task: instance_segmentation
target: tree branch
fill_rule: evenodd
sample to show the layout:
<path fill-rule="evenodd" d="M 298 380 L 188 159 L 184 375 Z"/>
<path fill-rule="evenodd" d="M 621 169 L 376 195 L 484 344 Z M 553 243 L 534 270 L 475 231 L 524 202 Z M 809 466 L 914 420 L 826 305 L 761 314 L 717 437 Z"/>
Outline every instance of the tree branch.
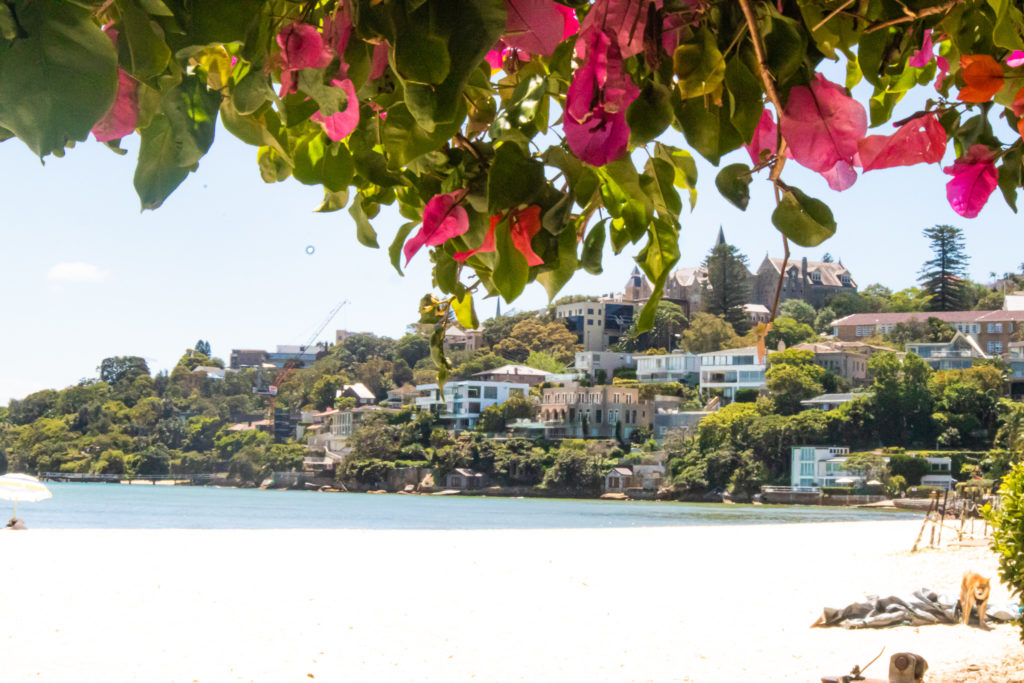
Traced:
<path fill-rule="evenodd" d="M 944 4 L 922 9 L 915 13 L 904 7 L 905 16 L 877 24 L 867 29 L 864 33 L 869 34 L 898 24 L 912 22 L 928 16 L 947 12 L 964 0 L 950 0 Z"/>

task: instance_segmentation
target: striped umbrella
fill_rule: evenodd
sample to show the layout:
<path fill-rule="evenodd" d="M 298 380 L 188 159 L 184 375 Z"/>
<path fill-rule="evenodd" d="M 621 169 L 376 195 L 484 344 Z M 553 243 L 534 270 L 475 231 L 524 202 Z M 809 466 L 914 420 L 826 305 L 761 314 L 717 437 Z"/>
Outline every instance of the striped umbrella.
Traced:
<path fill-rule="evenodd" d="M 25 474 L 7 474 L 0 477 L 0 499 L 14 501 L 14 518 L 17 514 L 17 505 L 19 501 L 36 502 L 53 497 L 49 489 L 36 478 Z"/>

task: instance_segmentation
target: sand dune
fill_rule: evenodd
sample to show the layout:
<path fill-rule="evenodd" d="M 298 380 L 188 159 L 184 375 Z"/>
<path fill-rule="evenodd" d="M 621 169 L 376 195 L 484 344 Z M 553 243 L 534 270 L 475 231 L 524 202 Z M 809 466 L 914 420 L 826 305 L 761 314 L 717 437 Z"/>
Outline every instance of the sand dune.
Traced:
<path fill-rule="evenodd" d="M 5 580 L 0 584 L 0 681 L 71 681 L 351 681 L 815 681 L 871 659 L 884 646 L 888 651 L 868 673 L 884 678 L 889 653 L 911 650 L 928 658 L 935 681 L 1024 679 L 1017 631 L 1009 625 L 987 632 L 958 625 L 863 631 L 808 628 L 826 604 L 838 604 L 867 592 L 892 593 L 928 586 L 957 592 L 961 573 L 968 567 L 994 576 L 995 558 L 986 548 L 948 548 L 909 554 L 919 523 L 896 521 L 792 525 L 580 530 L 478 531 L 39 531 L 0 533 Z M 993 599 L 1006 599 L 1006 588 L 995 585 Z"/>

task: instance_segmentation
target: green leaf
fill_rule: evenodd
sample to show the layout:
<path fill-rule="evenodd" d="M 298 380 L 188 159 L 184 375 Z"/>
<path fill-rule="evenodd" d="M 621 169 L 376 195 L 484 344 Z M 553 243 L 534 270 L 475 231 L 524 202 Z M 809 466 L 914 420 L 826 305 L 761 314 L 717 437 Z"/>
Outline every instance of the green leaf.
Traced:
<path fill-rule="evenodd" d="M 363 196 L 357 193 L 348 211 L 356 223 L 358 241 L 365 246 L 373 248 L 379 248 L 377 241 L 377 236 L 366 215 L 363 204 Z"/>
<path fill-rule="evenodd" d="M 787 85 L 790 80 L 798 77 L 808 49 L 806 35 L 800 22 L 782 15 L 773 6 L 767 5 L 769 15 L 768 28 L 764 33 L 765 49 L 769 70 L 779 85 Z"/>
<path fill-rule="evenodd" d="M 592 227 L 584 240 L 583 250 L 580 261 L 584 269 L 590 274 L 597 275 L 603 273 L 602 263 L 602 259 L 606 233 L 605 225 L 608 219 L 599 222 Z"/>
<path fill-rule="evenodd" d="M 4 40 L 13 41 L 20 37 L 24 37 L 11 8 L 6 2 L 0 2 L 0 35 Z"/>
<path fill-rule="evenodd" d="M 726 67 L 724 58 L 717 46 L 714 36 L 708 31 L 702 28 L 694 34 L 694 43 L 678 45 L 673 56 L 673 71 L 678 78 L 677 87 L 679 95 L 683 100 L 714 93 L 721 86 L 725 76 Z"/>
<path fill-rule="evenodd" d="M 791 186 L 784 193 L 781 201 L 772 214 L 772 222 L 779 231 L 796 244 L 806 247 L 817 246 L 834 234 L 836 229 L 836 223 L 828 206 L 821 201 L 808 196 L 797 188 Z"/>
<path fill-rule="evenodd" d="M 230 43 L 245 40 L 246 35 L 253 24 L 263 18 L 264 7 L 266 0 L 224 0 L 193 2 L 185 0 L 176 0 L 169 4 L 183 27 L 188 40 L 188 45 L 200 45 L 216 43 Z M 176 35 L 169 35 L 174 50 L 187 46 L 177 43 L 184 39 Z"/>
<path fill-rule="evenodd" d="M 450 370 L 450 363 L 443 350 L 445 329 L 444 325 L 438 324 L 430 340 L 430 347 L 431 357 L 437 369 L 438 376 L 437 383 L 443 389 L 448 377 Z"/>
<path fill-rule="evenodd" d="M 1006 202 L 1013 211 L 1017 214 L 1017 199 L 1018 189 L 1024 180 L 1024 167 L 1022 167 L 1022 150 L 1021 146 L 1016 146 L 1005 154 L 998 172 L 998 184 Z"/>
<path fill-rule="evenodd" d="M 746 209 L 749 203 L 750 197 L 749 187 L 752 181 L 751 170 L 748 165 L 741 163 L 727 165 L 717 174 L 715 182 L 720 193 L 732 204 L 742 210 Z"/>
<path fill-rule="evenodd" d="M 1016 2 L 1009 0 L 988 0 L 989 4 L 997 14 L 992 36 L 993 42 L 998 46 L 1010 50 L 1024 50 L 1024 15 Z"/>
<path fill-rule="evenodd" d="M 394 51 L 395 68 L 399 76 L 410 82 L 437 85 L 444 81 L 450 70 L 450 59 L 446 40 L 422 30 L 408 30 L 397 36 Z"/>
<path fill-rule="evenodd" d="M 730 60 L 726 66 L 725 75 L 725 83 L 728 90 L 730 121 L 741 137 L 745 141 L 752 139 L 755 130 L 759 122 L 763 110 L 762 97 L 762 87 L 759 80 L 750 70 L 742 58 L 738 56 Z"/>
<path fill-rule="evenodd" d="M 342 191 L 336 192 L 325 190 L 325 197 L 321 204 L 313 211 L 319 213 L 329 213 L 338 211 L 342 209 L 347 205 L 349 197 L 349 193 L 347 189 Z"/>
<path fill-rule="evenodd" d="M 578 268 L 576 231 L 567 229 L 559 233 L 556 256 L 552 259 L 550 250 L 545 253 L 545 264 L 538 269 L 537 280 L 544 286 L 549 298 L 549 302 L 554 300 L 557 294 L 572 277 Z"/>
<path fill-rule="evenodd" d="M 387 116 L 382 125 L 381 137 L 388 154 L 388 169 L 395 171 L 402 169 L 412 161 L 428 153 L 439 149 L 459 131 L 458 124 L 447 124 L 435 126 L 432 131 L 428 131 L 417 124 L 404 103 L 398 103 L 387 109 Z"/>
<path fill-rule="evenodd" d="M 231 99 L 236 110 L 243 115 L 251 114 L 261 107 L 264 103 L 270 100 L 273 94 L 266 75 L 260 68 L 253 68 L 235 84 L 231 94 Z"/>
<path fill-rule="evenodd" d="M 673 182 L 676 187 L 688 190 L 691 210 L 695 207 L 697 196 L 696 184 L 698 176 L 697 167 L 692 156 L 689 152 L 660 143 L 656 143 L 655 157 L 662 159 L 672 165 L 675 170 Z"/>
<path fill-rule="evenodd" d="M 507 217 L 497 224 L 495 231 L 495 241 L 497 257 L 492 279 L 494 286 L 506 301 L 510 303 L 516 299 L 522 292 L 529 278 L 529 267 L 525 257 L 515 247 L 512 242 Z"/>
<path fill-rule="evenodd" d="M 711 105 L 706 106 L 702 99 L 694 98 L 676 104 L 676 116 L 688 143 L 711 163 L 717 166 L 723 155 L 741 146 L 744 142 L 729 119 L 728 111 L 724 108 Z"/>
<path fill-rule="evenodd" d="M 217 92 L 209 90 L 203 81 L 194 75 L 186 75 L 179 84 L 165 95 L 162 102 L 163 110 L 173 130 L 178 148 L 177 161 L 180 166 L 191 166 L 197 163 L 209 149 L 213 142 L 221 96 Z"/>
<path fill-rule="evenodd" d="M 93 20 L 90 10 L 63 0 L 18 0 L 12 6 L 25 36 L 12 41 L 0 41 L 0 125 L 14 133 L 40 157 L 53 153 L 61 154 L 68 141 L 83 141 L 114 101 L 118 82 L 117 59 L 113 44 Z"/>
<path fill-rule="evenodd" d="M 399 275 L 404 275 L 401 268 L 400 261 L 404 244 L 408 235 L 419 223 L 411 221 L 402 225 L 398 230 L 395 238 L 389 248 L 389 256 L 392 264 Z"/>
<path fill-rule="evenodd" d="M 474 308 L 472 295 L 469 291 L 465 291 L 461 297 L 453 295 L 451 301 L 451 307 L 460 326 L 466 329 L 476 329 L 480 326 Z"/>
<path fill-rule="evenodd" d="M 487 180 L 488 211 L 492 216 L 521 204 L 526 204 L 536 197 L 545 182 L 543 164 L 529 156 L 516 144 L 507 142 L 498 147 Z"/>
<path fill-rule="evenodd" d="M 160 114 L 155 116 L 149 126 L 139 130 L 141 140 L 137 165 L 134 177 L 134 184 L 143 209 L 157 209 L 171 193 L 188 175 L 190 169 L 178 164 L 178 148 L 176 136 L 167 117 Z"/>
<path fill-rule="evenodd" d="M 648 160 L 645 169 L 645 177 L 648 182 L 647 187 L 647 194 L 652 200 L 654 208 L 667 220 L 678 220 L 683 206 L 674 186 L 675 169 L 670 163 L 657 157 Z"/>
<path fill-rule="evenodd" d="M 626 113 L 626 119 L 630 129 L 630 146 L 641 146 L 660 136 L 674 120 L 675 116 L 671 101 L 672 95 L 671 91 L 663 85 L 656 83 L 650 83 L 641 91 L 639 95 L 629 106 Z"/>
<path fill-rule="evenodd" d="M 434 85 L 405 81 L 404 96 L 410 113 L 424 130 L 431 131 L 439 124 L 459 124 L 466 114 L 463 90 L 470 76 L 505 31 L 506 13 L 504 0 L 427 0 L 416 10 L 409 13 L 408 31 L 416 33 L 428 32 L 446 43 L 449 61 L 448 73 L 443 82 Z M 393 46 L 406 39 L 397 24 Z M 388 3 L 393 13 L 406 12 L 399 2 Z"/>
<path fill-rule="evenodd" d="M 158 34 L 149 15 L 132 0 L 117 0 L 116 5 L 121 17 L 121 31 L 118 38 L 119 60 L 132 75 L 142 81 L 148 81 L 165 72 L 171 58 L 171 52 L 162 35 Z"/>
<path fill-rule="evenodd" d="M 660 298 L 667 278 L 680 257 L 678 245 L 679 224 L 655 217 L 648 232 L 648 242 L 635 259 L 653 284 L 654 294 L 641 311 L 637 321 L 638 333 L 650 330 L 653 325 L 657 302 Z"/>

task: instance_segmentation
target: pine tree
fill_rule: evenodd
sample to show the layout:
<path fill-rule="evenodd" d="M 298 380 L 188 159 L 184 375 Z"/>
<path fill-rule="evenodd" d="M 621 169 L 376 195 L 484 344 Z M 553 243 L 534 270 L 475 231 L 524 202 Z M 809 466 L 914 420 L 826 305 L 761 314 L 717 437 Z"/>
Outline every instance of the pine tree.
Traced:
<path fill-rule="evenodd" d="M 949 225 L 937 225 L 925 229 L 923 233 L 930 241 L 934 257 L 926 262 L 919 273 L 919 282 L 929 297 L 929 311 L 946 311 L 963 310 L 967 308 L 966 271 L 969 258 L 965 250 L 965 242 L 961 228 Z"/>
<path fill-rule="evenodd" d="M 708 272 L 708 288 L 704 296 L 704 308 L 706 312 L 724 317 L 727 322 L 731 323 L 738 334 L 744 334 L 749 328 L 749 321 L 742 308 L 749 301 L 750 277 L 747 258 L 736 247 L 725 242 L 721 238 L 706 258 L 703 264 Z"/>

